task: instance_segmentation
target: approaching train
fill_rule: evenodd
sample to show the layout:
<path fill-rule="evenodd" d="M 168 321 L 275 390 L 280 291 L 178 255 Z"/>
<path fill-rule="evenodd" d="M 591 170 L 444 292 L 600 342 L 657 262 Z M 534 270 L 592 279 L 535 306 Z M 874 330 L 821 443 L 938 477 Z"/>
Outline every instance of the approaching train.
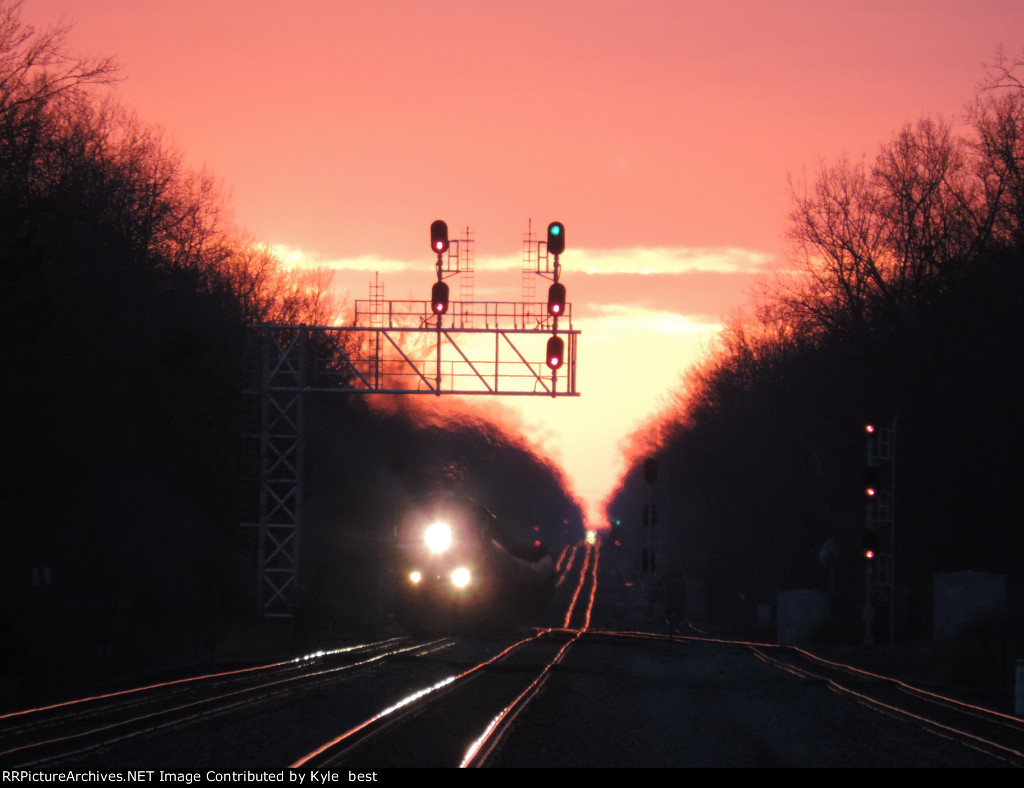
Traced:
<path fill-rule="evenodd" d="M 528 623 L 538 623 L 554 590 L 554 563 L 546 547 L 537 543 L 526 545 L 516 540 L 485 507 L 467 498 L 438 494 L 417 500 L 403 507 L 396 516 L 391 564 L 395 588 L 395 613 L 400 624 L 413 631 L 457 632 L 477 631 Z"/>

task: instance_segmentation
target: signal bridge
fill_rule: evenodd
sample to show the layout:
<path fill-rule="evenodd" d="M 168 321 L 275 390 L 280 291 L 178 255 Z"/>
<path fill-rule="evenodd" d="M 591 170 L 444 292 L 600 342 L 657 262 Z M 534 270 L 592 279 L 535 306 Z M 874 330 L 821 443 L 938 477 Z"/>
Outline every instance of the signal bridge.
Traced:
<path fill-rule="evenodd" d="M 432 314 L 429 302 L 401 301 L 357 301 L 355 326 L 317 326 L 264 324 L 252 328 L 251 342 L 263 361 L 260 389 L 299 389 L 308 392 L 459 395 L 580 396 L 576 386 L 576 350 L 579 331 L 572 328 L 571 304 L 567 304 L 560 320 L 570 328 L 554 331 L 544 303 L 493 302 L 452 302 L 447 323 Z M 541 335 L 551 335 L 566 339 L 566 353 L 557 366 L 565 369 L 564 387 L 558 388 L 556 370 L 550 367 Z"/>
<path fill-rule="evenodd" d="M 446 222 L 437 219 L 431 226 L 431 249 L 437 255 L 436 278 L 429 301 L 387 301 L 379 297 L 379 287 L 371 291 L 375 298 L 357 302 L 353 324 L 344 326 L 260 324 L 250 328 L 246 365 L 244 446 L 248 509 L 243 516 L 242 528 L 255 536 L 257 555 L 257 599 L 262 616 L 291 617 L 299 587 L 299 536 L 303 519 L 305 395 L 313 392 L 337 393 L 532 396 L 580 396 L 575 384 L 578 331 L 572 328 L 572 309 L 559 278 L 559 255 L 565 250 L 565 228 L 559 221 L 548 224 L 548 242 L 536 241 L 538 255 L 532 256 L 534 241 L 529 239 L 531 274 L 553 278 L 546 302 L 504 302 L 450 301 L 446 276 L 472 274 L 472 238 L 449 242 Z"/>

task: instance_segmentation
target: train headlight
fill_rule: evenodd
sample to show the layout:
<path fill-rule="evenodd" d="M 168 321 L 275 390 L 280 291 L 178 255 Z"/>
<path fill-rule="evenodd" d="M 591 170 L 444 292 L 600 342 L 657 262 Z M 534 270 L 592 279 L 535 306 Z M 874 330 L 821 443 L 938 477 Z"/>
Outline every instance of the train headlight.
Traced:
<path fill-rule="evenodd" d="M 432 553 L 437 554 L 443 553 L 451 546 L 452 538 L 452 531 L 448 524 L 438 521 L 429 526 L 426 530 L 425 535 L 425 541 L 428 548 Z"/>
<path fill-rule="evenodd" d="M 422 579 L 422 575 L 420 571 L 414 569 L 409 575 L 410 581 L 414 584 L 418 584 Z"/>
<path fill-rule="evenodd" d="M 467 568 L 459 567 L 452 571 L 450 578 L 454 586 L 458 588 L 464 588 L 470 583 L 471 577 L 471 573 Z"/>

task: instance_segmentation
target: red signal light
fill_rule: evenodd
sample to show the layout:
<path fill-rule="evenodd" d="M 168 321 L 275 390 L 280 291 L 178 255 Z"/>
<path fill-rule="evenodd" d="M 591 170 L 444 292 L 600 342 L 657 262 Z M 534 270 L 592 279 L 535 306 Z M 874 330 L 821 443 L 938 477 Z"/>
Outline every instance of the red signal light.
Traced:
<path fill-rule="evenodd" d="M 432 312 L 437 315 L 442 315 L 447 312 L 449 304 L 449 288 L 447 284 L 443 282 L 437 282 L 432 286 L 431 303 Z"/>
<path fill-rule="evenodd" d="M 554 371 L 561 367 L 564 361 L 564 342 L 559 336 L 551 336 L 547 342 L 546 355 L 546 362 L 548 367 Z"/>
<path fill-rule="evenodd" d="M 434 252 L 440 254 L 444 252 L 449 248 L 448 229 L 446 223 L 442 220 L 435 220 L 431 225 L 431 247 Z"/>
<path fill-rule="evenodd" d="M 549 315 L 556 316 L 563 314 L 565 309 L 566 295 L 566 287 L 560 283 L 554 283 L 549 287 L 547 308 Z"/>
<path fill-rule="evenodd" d="M 865 495 L 870 498 L 876 495 L 881 486 L 881 478 L 876 468 L 870 466 L 864 469 L 862 477 L 862 483 Z"/>
<path fill-rule="evenodd" d="M 878 553 L 879 541 L 879 535 L 877 531 L 873 529 L 869 529 L 864 532 L 862 539 L 862 554 L 867 561 L 873 561 Z"/>

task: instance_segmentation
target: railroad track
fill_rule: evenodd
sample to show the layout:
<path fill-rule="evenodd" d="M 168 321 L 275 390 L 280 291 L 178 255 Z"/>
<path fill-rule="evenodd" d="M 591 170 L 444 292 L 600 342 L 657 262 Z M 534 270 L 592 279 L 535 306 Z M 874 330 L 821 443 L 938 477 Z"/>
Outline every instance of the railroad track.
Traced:
<path fill-rule="evenodd" d="M 983 753 L 1014 767 L 1024 767 L 1024 719 L 972 704 L 915 686 L 900 680 L 871 672 L 855 666 L 827 659 L 797 647 L 712 638 L 702 633 L 691 635 L 669 635 L 645 632 L 593 631 L 590 636 L 609 639 L 630 638 L 699 643 L 714 643 L 745 649 L 761 661 L 794 675 L 809 683 L 820 683 L 832 691 L 879 712 Z"/>
<path fill-rule="evenodd" d="M 291 764 L 293 768 L 335 768 L 354 763 L 362 769 L 409 765 L 412 756 L 422 765 L 475 767 L 483 766 L 516 720 L 588 627 L 597 586 L 598 548 L 591 546 L 585 550 L 577 570 L 563 574 L 569 598 L 562 617 L 563 627 L 544 629 L 510 644 L 497 654 L 402 699 L 339 734 Z"/>
<path fill-rule="evenodd" d="M 353 751 L 376 762 L 375 753 L 401 752 L 401 765 L 412 751 L 424 754 L 415 758 L 440 765 L 478 765 L 484 762 L 507 728 L 538 690 L 581 631 L 558 629 L 559 622 L 588 622 L 595 590 L 596 550 L 591 548 L 582 553 L 573 571 L 567 572 L 564 586 L 565 610 L 552 619 L 553 627 L 505 640 L 432 639 L 392 638 L 269 664 L 166 682 L 0 716 L 0 765 L 6 768 L 81 766 L 122 761 L 126 752 L 141 760 L 163 750 L 154 742 L 202 738 L 198 731 L 235 727 L 221 739 L 234 745 L 234 739 L 252 737 L 248 751 L 272 759 L 266 744 L 268 737 L 259 740 L 244 723 L 267 708 L 273 727 L 293 728 L 284 700 L 301 697 L 327 708 L 318 718 L 338 719 L 338 728 L 319 748 L 293 750 L 294 765 L 341 764 Z M 322 739 L 327 727 L 311 725 L 305 735 Z M 196 752 L 185 743 L 169 748 L 171 753 Z"/>
<path fill-rule="evenodd" d="M 916 687 L 896 679 L 876 674 L 850 665 L 828 660 L 800 648 L 768 645 L 747 645 L 748 649 L 758 658 L 809 681 L 821 682 L 834 692 L 847 696 L 871 708 L 994 757 L 1016 767 L 1024 767 L 1024 719 L 998 712 Z"/>
<path fill-rule="evenodd" d="M 320 747 L 289 765 L 294 768 L 336 768 L 356 763 L 360 769 L 408 766 L 412 760 L 423 766 L 481 766 L 507 729 L 541 687 L 549 673 L 561 660 L 580 633 L 560 630 L 544 630 L 534 635 L 515 642 L 493 657 L 423 688 L 339 734 Z"/>
<path fill-rule="evenodd" d="M 415 642 L 405 638 L 389 639 L 311 654 L 295 659 L 176 680 L 0 715 L 0 764 L 7 766 L 40 766 L 63 760 L 134 737 L 257 703 L 266 703 L 285 693 L 312 688 L 346 678 L 383 660 L 396 658 L 411 651 L 422 650 L 438 643 Z"/>
<path fill-rule="evenodd" d="M 644 723 L 646 711 L 626 687 L 588 706 L 584 700 L 610 688 L 600 682 L 655 659 L 654 652 L 622 650 L 621 645 L 648 640 L 679 644 L 681 661 L 675 664 L 675 646 L 660 651 L 672 667 L 651 679 L 674 697 L 683 698 L 689 681 L 676 671 L 700 653 L 685 644 L 722 646 L 737 674 L 746 673 L 747 651 L 759 661 L 894 718 L 906 724 L 966 745 L 998 763 L 1024 766 L 1024 720 L 949 698 L 796 648 L 711 638 L 699 632 L 667 635 L 591 628 L 598 562 L 597 549 L 579 550 L 557 593 L 557 608 L 545 628 L 492 640 L 391 638 L 288 661 L 187 679 L 0 716 L 0 764 L 4 767 L 126 765 L 129 752 L 144 766 L 228 762 L 275 768 L 346 768 L 359 772 L 396 766 L 479 766 L 532 760 L 541 741 L 552 745 L 556 754 L 579 743 L 575 733 L 567 730 L 557 746 L 547 735 L 607 714 L 601 731 L 616 730 L 617 714 L 637 712 L 630 718 Z M 732 720 L 712 704 L 706 718 L 723 730 L 750 728 L 746 709 Z M 563 717 L 558 704 L 576 700 L 575 717 Z M 551 689 L 539 703 L 530 705 L 546 686 Z M 676 748 L 666 717 L 666 740 Z M 921 754 L 935 748 L 919 740 Z M 617 652 L 627 664 L 608 661 Z M 642 681 L 626 686 L 644 690 Z M 779 707 L 786 701 L 777 687 Z M 863 731 L 877 727 L 867 720 Z"/>

